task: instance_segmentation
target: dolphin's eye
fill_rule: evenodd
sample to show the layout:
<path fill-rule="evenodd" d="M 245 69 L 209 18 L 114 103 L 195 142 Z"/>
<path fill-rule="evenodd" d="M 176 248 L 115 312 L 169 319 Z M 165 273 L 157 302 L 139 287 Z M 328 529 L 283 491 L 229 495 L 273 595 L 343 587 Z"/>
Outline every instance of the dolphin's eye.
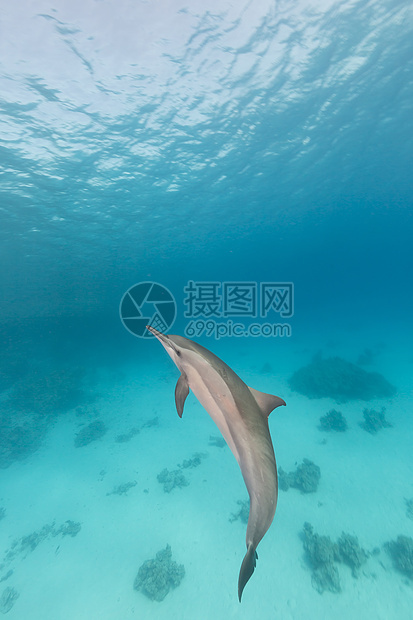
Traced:
<path fill-rule="evenodd" d="M 178 355 L 180 357 L 181 356 L 181 352 L 178 350 L 176 350 L 177 357 Z"/>

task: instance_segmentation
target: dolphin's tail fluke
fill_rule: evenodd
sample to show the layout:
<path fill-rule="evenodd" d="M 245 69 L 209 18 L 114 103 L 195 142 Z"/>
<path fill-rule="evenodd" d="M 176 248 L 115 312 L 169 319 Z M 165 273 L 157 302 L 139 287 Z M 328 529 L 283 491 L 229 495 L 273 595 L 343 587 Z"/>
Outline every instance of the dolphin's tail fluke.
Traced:
<path fill-rule="evenodd" d="M 253 573 L 256 565 L 257 554 L 255 549 L 251 542 L 247 547 L 247 551 L 243 560 L 240 571 L 238 585 L 238 591 L 239 601 L 241 602 L 242 593 L 245 586 L 249 580 Z"/>

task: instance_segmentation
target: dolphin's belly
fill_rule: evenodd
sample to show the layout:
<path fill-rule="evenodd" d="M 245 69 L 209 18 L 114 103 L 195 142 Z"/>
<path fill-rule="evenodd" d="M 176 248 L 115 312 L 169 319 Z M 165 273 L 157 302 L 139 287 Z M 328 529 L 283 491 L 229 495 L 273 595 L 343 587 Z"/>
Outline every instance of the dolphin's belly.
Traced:
<path fill-rule="evenodd" d="M 195 389 L 190 386 L 193 393 L 218 427 L 239 464 L 250 498 L 250 512 L 247 530 L 247 537 L 256 547 L 270 526 L 274 516 L 277 502 L 278 488 L 276 466 L 272 443 L 268 429 L 264 427 L 257 436 L 246 426 L 232 395 L 223 380 L 220 388 L 212 394 L 211 387 L 204 383 L 196 382 Z M 258 418 L 258 427 L 262 419 Z M 262 414 L 257 410 L 257 417 Z"/>
<path fill-rule="evenodd" d="M 199 374 L 192 370 L 188 375 L 188 383 L 191 390 L 197 399 L 213 420 L 220 431 L 239 464 L 240 462 L 240 457 L 237 445 L 235 432 L 239 429 L 240 424 L 235 401 L 230 391 L 224 381 L 221 379 L 217 385 L 216 375 L 213 382 L 206 381 L 204 375 L 202 378 Z"/>
<path fill-rule="evenodd" d="M 250 495 L 255 494 L 258 498 L 263 493 L 275 494 L 277 490 L 277 477 L 274 453 L 267 422 L 262 418 L 262 414 L 251 394 L 245 395 L 245 399 L 249 405 L 248 419 L 254 418 L 253 428 L 247 425 L 241 413 L 232 393 L 227 384 L 216 372 L 210 373 L 203 367 L 202 375 L 192 367 L 187 374 L 190 389 L 218 427 L 239 464 Z"/>

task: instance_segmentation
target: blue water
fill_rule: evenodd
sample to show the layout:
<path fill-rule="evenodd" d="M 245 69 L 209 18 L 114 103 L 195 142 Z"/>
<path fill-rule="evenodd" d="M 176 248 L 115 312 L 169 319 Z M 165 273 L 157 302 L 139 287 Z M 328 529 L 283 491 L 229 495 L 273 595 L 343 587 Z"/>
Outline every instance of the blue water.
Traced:
<path fill-rule="evenodd" d="M 408 0 L 203 2 L 108 0 L 21 2 L 0 7 L 0 325 L 1 343 L 0 384 L 0 600 L 11 619 L 134 618 L 347 618 L 412 618 L 413 543 L 404 572 L 385 544 L 413 533 L 408 501 L 413 500 L 411 441 L 413 215 L 413 6 Z M 227 520 L 247 494 L 231 452 L 209 444 L 209 436 L 219 433 L 193 397 L 182 422 L 174 410 L 175 369 L 156 340 L 133 337 L 119 319 L 119 305 L 126 290 L 140 282 L 157 282 L 169 290 L 177 303 L 172 333 L 189 335 L 185 288 L 190 283 L 254 283 L 294 283 L 294 312 L 287 319 L 274 310 L 262 318 L 258 298 L 254 316 L 235 316 L 242 324 L 289 323 L 289 337 L 215 337 L 201 328 L 192 337 L 221 357 L 252 387 L 284 397 L 288 407 L 269 416 L 278 465 L 290 472 L 306 457 L 321 466 L 321 483 L 317 493 L 280 492 L 276 518 L 260 545 L 258 565 L 239 606 L 235 586 L 244 550 L 245 524 Z M 395 395 L 361 399 L 310 398 L 291 389 L 289 378 L 318 355 L 339 357 L 369 372 L 381 373 L 396 389 Z M 318 534 L 337 539 L 343 531 L 355 536 L 371 555 L 355 578 L 344 562 L 334 564 L 341 576 L 341 593 L 317 592 L 302 541 L 303 522 L 310 521 Z M 159 604 L 132 587 L 138 568 L 168 544 L 175 560 L 185 566 L 185 579 Z M 172 469 L 196 452 L 210 454 L 191 475 L 190 486 L 164 494 L 155 476 L 165 467 Z M 317 427 L 321 415 L 339 407 L 350 423 L 346 433 L 324 434 Z M 359 425 L 364 407 L 385 412 L 392 425 L 370 436 Z M 76 449 L 77 434 L 97 418 L 107 430 L 94 442 Z M 15 540 L 43 530 L 32 549 L 7 556 Z M 137 481 L 124 497 L 105 496 L 116 485 Z M 76 536 L 64 535 L 58 528 L 68 520 L 82 524 Z M 225 326 L 232 317 L 220 313 L 211 319 Z M 124 443 L 115 438 L 138 428 Z M 133 532 L 137 512 L 144 521 Z M 144 426 L 157 416 L 158 425 Z"/>

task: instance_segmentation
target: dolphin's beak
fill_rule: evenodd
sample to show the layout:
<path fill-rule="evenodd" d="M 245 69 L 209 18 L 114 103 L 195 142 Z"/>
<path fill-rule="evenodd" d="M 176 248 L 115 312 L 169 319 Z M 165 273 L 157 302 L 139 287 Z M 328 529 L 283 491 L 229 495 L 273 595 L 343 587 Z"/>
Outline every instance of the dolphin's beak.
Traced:
<path fill-rule="evenodd" d="M 168 336 L 163 334 L 151 326 L 146 326 L 146 327 L 162 344 L 170 347 L 171 345 Z"/>

